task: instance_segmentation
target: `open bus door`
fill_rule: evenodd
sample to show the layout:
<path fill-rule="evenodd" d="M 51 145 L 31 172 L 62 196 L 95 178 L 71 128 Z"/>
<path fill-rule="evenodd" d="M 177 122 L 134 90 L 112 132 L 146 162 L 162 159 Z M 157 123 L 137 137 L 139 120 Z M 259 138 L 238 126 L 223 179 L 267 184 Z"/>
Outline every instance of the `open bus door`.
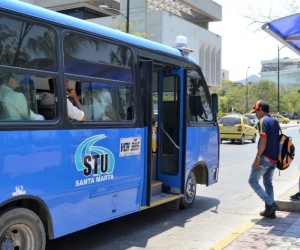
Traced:
<path fill-rule="evenodd" d="M 154 62 L 150 60 L 141 60 L 140 64 L 141 76 L 141 93 L 144 118 L 143 122 L 147 129 L 146 144 L 147 152 L 143 193 L 141 210 L 174 200 L 179 201 L 180 195 L 183 191 L 184 181 L 184 160 L 185 156 L 183 152 L 185 152 L 184 145 L 185 131 L 184 126 L 185 122 L 184 109 L 184 81 L 186 73 L 185 70 L 156 71 Z"/>
<path fill-rule="evenodd" d="M 167 193 L 179 194 L 183 192 L 184 187 L 185 159 L 185 120 L 185 88 L 186 70 L 180 69 L 178 70 L 159 71 L 158 80 L 158 124 L 157 128 L 158 140 L 158 181 L 161 181 L 163 185 L 163 191 Z"/>

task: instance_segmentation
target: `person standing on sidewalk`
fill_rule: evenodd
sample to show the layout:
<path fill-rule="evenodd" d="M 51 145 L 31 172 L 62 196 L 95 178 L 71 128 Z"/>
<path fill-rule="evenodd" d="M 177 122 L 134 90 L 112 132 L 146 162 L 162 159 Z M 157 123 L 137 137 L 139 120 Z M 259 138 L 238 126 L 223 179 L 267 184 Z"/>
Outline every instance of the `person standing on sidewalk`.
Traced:
<path fill-rule="evenodd" d="M 259 120 L 259 130 L 260 138 L 258 143 L 257 152 L 255 159 L 252 165 L 252 168 L 249 180 L 249 184 L 257 194 L 265 203 L 265 210 L 259 213 L 262 216 L 272 218 L 276 218 L 275 212 L 278 208 L 274 200 L 274 193 L 272 181 L 274 171 L 277 161 L 279 150 L 278 143 L 279 145 L 279 133 L 280 129 L 278 121 L 276 119 L 269 115 L 269 106 L 267 102 L 263 100 L 259 100 L 261 101 L 257 101 L 253 109 L 249 113 L 255 113 Z M 263 177 L 264 190 L 259 183 L 260 177 Z"/>
<path fill-rule="evenodd" d="M 295 194 L 290 196 L 290 199 L 294 201 L 300 201 L 300 191 L 299 192 L 298 192 Z M 298 184 L 299 188 L 298 186 L 299 190 L 300 190 L 300 179 L 299 177 L 299 182 Z"/>

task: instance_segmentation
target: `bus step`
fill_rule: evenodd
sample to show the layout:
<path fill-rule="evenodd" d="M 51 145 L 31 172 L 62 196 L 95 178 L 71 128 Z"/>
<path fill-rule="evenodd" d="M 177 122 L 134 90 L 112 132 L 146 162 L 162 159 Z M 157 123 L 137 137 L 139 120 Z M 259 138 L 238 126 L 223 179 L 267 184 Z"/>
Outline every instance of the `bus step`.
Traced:
<path fill-rule="evenodd" d="M 143 206 L 142 205 L 141 210 L 144 210 L 148 208 L 157 206 L 168 202 L 173 201 L 177 199 L 180 199 L 181 195 L 179 194 L 175 194 L 161 193 L 161 194 L 151 197 L 151 203 L 149 207 L 147 206 Z"/>
<path fill-rule="evenodd" d="M 157 196 L 157 195 L 161 194 L 162 190 L 162 182 L 154 180 L 152 180 L 151 183 L 151 197 Z"/>

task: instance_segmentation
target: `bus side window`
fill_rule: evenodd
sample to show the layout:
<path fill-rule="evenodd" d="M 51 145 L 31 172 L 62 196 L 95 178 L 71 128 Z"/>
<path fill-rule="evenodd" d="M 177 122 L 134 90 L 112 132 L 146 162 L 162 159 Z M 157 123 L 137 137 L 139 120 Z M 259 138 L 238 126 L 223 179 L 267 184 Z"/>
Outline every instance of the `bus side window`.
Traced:
<path fill-rule="evenodd" d="M 1 112 L 0 119 L 3 120 L 23 121 L 36 120 L 44 120 L 44 117 L 38 113 L 37 103 L 36 86 L 37 77 L 33 75 L 19 75 L 12 73 L 5 73 L 2 77 L 2 82 L 0 94 L 1 108 L 0 106 Z"/>
<path fill-rule="evenodd" d="M 209 102 L 208 95 L 203 87 L 203 83 L 201 82 L 205 79 L 203 79 L 197 75 L 195 76 L 197 77 L 190 76 L 188 77 L 187 92 L 187 97 L 189 110 L 188 115 L 188 119 L 194 122 L 212 122 L 213 118 L 210 105 Z M 192 73 L 197 74 L 195 70 L 194 72 Z"/>
<path fill-rule="evenodd" d="M 52 120 L 56 118 L 56 114 L 57 106 L 56 108 L 55 88 L 56 80 L 50 77 L 47 81 L 45 78 L 38 78 L 37 85 L 38 83 L 38 88 L 39 92 L 37 94 L 38 98 L 38 113 L 44 116 L 45 120 Z"/>
<path fill-rule="evenodd" d="M 82 84 L 82 97 L 84 110 L 86 114 L 87 121 L 100 121 L 104 122 L 113 121 L 129 120 L 133 119 L 132 93 L 132 88 L 125 87 L 98 83 L 86 82 Z"/>
<path fill-rule="evenodd" d="M 39 114 L 43 115 L 46 120 L 52 120 L 55 118 L 56 114 L 56 109 L 55 98 L 54 94 L 46 92 L 45 91 L 42 95 L 38 108 Z"/>
<path fill-rule="evenodd" d="M 11 119 L 5 104 L 1 99 L 0 101 L 0 120 L 11 120 Z"/>

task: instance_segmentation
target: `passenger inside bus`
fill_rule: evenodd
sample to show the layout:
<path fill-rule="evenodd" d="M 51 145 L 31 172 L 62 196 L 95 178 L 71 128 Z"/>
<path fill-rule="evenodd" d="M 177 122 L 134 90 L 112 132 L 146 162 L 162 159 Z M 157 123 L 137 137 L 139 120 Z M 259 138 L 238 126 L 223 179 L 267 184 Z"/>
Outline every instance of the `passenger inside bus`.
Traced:
<path fill-rule="evenodd" d="M 103 111 L 104 111 L 101 116 L 100 119 L 106 119 L 108 118 L 110 120 L 121 120 L 120 116 L 118 114 L 112 105 L 112 99 L 111 94 L 108 89 L 103 88 L 98 94 L 100 103 L 103 105 L 104 109 Z"/>
<path fill-rule="evenodd" d="M 69 118 L 80 121 L 85 121 L 86 119 L 86 118 L 83 107 L 80 102 L 75 90 L 69 88 L 69 84 L 68 80 L 66 80 L 67 98 L 67 104 L 68 114 Z"/>
<path fill-rule="evenodd" d="M 28 104 L 24 94 L 16 91 L 15 90 L 18 86 L 18 77 L 16 74 L 10 73 L 12 74 L 7 74 L 7 80 L 6 84 L 0 86 L 0 93 L 1 99 L 4 105 L 8 115 L 8 119 L 13 120 L 44 120 L 44 117 L 42 115 L 36 114 L 31 110 L 28 108 Z"/>
<path fill-rule="evenodd" d="M 110 92 L 107 88 L 103 88 L 99 90 L 99 84 L 95 83 L 87 83 L 87 89 L 83 92 L 84 96 L 84 109 L 87 115 L 87 120 L 96 121 L 114 121 L 121 120 L 121 119 L 117 112 L 113 107 L 112 97 Z"/>

